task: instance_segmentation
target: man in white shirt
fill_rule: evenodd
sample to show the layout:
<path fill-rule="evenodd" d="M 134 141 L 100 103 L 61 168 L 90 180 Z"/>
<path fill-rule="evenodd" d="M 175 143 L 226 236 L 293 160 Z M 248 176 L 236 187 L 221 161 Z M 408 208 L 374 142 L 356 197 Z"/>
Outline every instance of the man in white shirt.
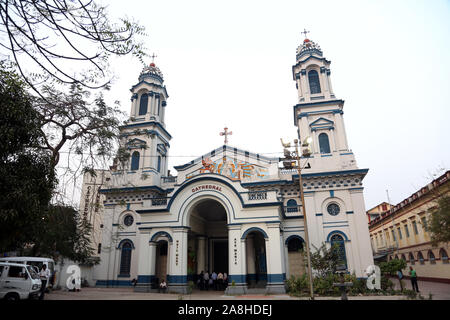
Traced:
<path fill-rule="evenodd" d="M 39 274 L 42 283 L 41 286 L 41 294 L 39 298 L 41 301 L 42 299 L 43 301 L 46 288 L 47 283 L 50 277 L 50 270 L 48 269 L 47 268 L 45 264 L 44 264 Z"/>

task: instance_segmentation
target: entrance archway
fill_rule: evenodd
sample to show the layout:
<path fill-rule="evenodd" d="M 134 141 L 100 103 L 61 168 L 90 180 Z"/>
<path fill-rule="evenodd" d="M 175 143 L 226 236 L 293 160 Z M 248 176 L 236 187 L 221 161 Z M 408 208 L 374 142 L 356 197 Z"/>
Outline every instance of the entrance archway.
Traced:
<path fill-rule="evenodd" d="M 264 235 L 260 232 L 255 230 L 248 233 L 246 237 L 246 255 L 247 277 L 247 284 L 249 289 L 254 288 L 265 288 L 267 283 L 267 268 L 266 245 L 266 240 Z"/>
<path fill-rule="evenodd" d="M 155 283 L 159 284 L 163 279 L 167 281 L 168 259 L 168 242 L 165 240 L 161 240 L 157 242 L 156 247 L 156 251 L 155 274 L 156 280 L 155 278 Z"/>
<path fill-rule="evenodd" d="M 292 236 L 287 239 L 286 244 L 287 242 L 288 260 L 289 265 L 288 268 L 289 272 L 289 276 L 293 276 L 297 277 L 302 276 L 305 272 L 305 266 L 303 253 L 304 251 L 304 241 L 298 236 Z"/>
<path fill-rule="evenodd" d="M 214 271 L 216 274 L 223 273 L 228 273 L 228 242 L 227 213 L 224 207 L 219 201 L 212 198 L 204 198 L 197 202 L 191 209 L 188 224 L 189 222 L 190 230 L 188 236 L 188 267 L 187 265 L 188 280 L 197 283 L 199 279 L 198 276 L 201 272 L 208 272 L 210 276 Z M 221 285 L 214 288 L 220 290 L 226 287 Z"/>

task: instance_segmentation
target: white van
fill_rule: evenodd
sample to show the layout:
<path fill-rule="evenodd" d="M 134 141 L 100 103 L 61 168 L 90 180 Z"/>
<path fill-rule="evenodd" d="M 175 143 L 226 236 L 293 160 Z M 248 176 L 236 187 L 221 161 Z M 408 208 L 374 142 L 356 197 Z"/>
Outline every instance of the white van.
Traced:
<path fill-rule="evenodd" d="M 36 298 L 39 296 L 41 287 L 41 281 L 38 274 L 37 274 L 32 266 L 23 264 L 0 262 L 0 299 L 13 300 Z"/>
<path fill-rule="evenodd" d="M 0 262 L 6 262 L 24 264 L 28 265 L 33 266 L 38 274 L 44 264 L 50 271 L 50 277 L 46 284 L 46 288 L 53 288 L 53 285 L 57 283 L 56 281 L 55 266 L 54 260 L 50 258 L 38 257 L 4 257 L 0 258 Z"/>

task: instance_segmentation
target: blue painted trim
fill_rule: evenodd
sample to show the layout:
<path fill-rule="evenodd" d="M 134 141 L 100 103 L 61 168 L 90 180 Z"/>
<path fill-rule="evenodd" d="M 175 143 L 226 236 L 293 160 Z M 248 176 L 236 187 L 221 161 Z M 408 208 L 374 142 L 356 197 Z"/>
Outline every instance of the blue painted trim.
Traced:
<path fill-rule="evenodd" d="M 311 123 L 310 126 L 310 127 L 315 126 L 316 126 L 316 123 L 322 120 L 328 123 L 329 124 L 333 125 L 334 123 L 334 122 L 328 119 L 321 117 Z M 322 125 L 324 124 L 320 124 L 318 125 Z"/>
<path fill-rule="evenodd" d="M 97 280 L 95 285 L 96 287 L 100 287 L 115 286 L 113 287 L 120 286 L 132 286 L 131 280 Z"/>
<path fill-rule="evenodd" d="M 354 212 L 352 211 L 346 211 L 346 214 L 354 214 Z"/>
<path fill-rule="evenodd" d="M 130 276 L 130 274 L 120 274 L 116 276 L 119 278 L 129 278 Z"/>
<path fill-rule="evenodd" d="M 188 276 L 186 275 L 167 275 L 167 283 L 170 284 L 187 284 L 188 280 Z"/>
<path fill-rule="evenodd" d="M 132 249 L 136 249 L 135 248 L 133 241 L 127 238 L 122 240 L 121 240 L 118 245 L 117 248 L 118 250 L 123 244 L 123 243 L 127 241 L 131 243 L 132 247 Z"/>
<path fill-rule="evenodd" d="M 266 232 L 262 229 L 258 227 L 252 227 L 248 229 L 247 229 L 242 236 L 241 239 L 245 239 L 247 237 L 248 233 L 255 231 L 257 231 L 263 234 L 264 238 L 267 239 L 268 239 L 268 236 Z"/>
<path fill-rule="evenodd" d="M 358 187 L 354 188 L 349 188 L 349 190 L 362 190 L 365 188 L 361 187 Z"/>
<path fill-rule="evenodd" d="M 300 240 L 300 241 L 304 243 L 305 242 L 303 238 L 301 236 L 297 235 L 290 235 L 285 241 L 285 245 L 288 245 L 288 242 L 292 239 L 296 238 Z"/>
<path fill-rule="evenodd" d="M 341 224 L 343 225 L 324 225 L 323 228 L 336 228 L 343 227 L 347 227 L 350 225 L 346 224 Z"/>
<path fill-rule="evenodd" d="M 228 282 L 230 286 L 234 280 L 236 284 L 246 284 L 246 275 L 239 274 L 241 275 L 229 275 L 228 278 Z"/>
<path fill-rule="evenodd" d="M 346 220 L 342 221 L 335 221 L 327 222 L 323 222 L 323 224 L 328 224 L 343 223 L 348 223 L 348 221 Z"/>
<path fill-rule="evenodd" d="M 155 275 L 138 275 L 137 280 L 138 284 L 144 284 L 142 283 L 148 284 L 152 283 L 155 277 Z"/>
<path fill-rule="evenodd" d="M 333 155 L 331 154 L 321 154 L 321 157 L 330 157 Z"/>
<path fill-rule="evenodd" d="M 131 124 L 124 125 L 119 127 L 121 129 L 126 129 L 134 127 L 138 127 L 154 125 L 158 127 L 162 132 L 166 134 L 169 139 L 169 141 L 172 137 L 167 131 L 159 122 L 154 121 L 150 121 L 148 122 L 147 122 Z"/>
<path fill-rule="evenodd" d="M 284 281 L 283 274 L 267 274 L 267 282 L 270 283 L 282 283 Z"/>
<path fill-rule="evenodd" d="M 156 232 L 151 238 L 149 242 L 155 242 L 155 240 L 159 237 L 164 236 L 168 238 L 169 238 L 169 242 L 173 242 L 173 240 L 171 236 L 168 232 L 162 231 L 158 231 L 160 232 Z"/>
<path fill-rule="evenodd" d="M 340 153 L 340 155 L 353 155 L 353 152 L 349 152 L 347 153 Z"/>
<path fill-rule="evenodd" d="M 337 234 L 341 235 L 344 239 L 345 241 L 349 241 L 349 240 L 345 233 L 341 231 L 337 230 L 334 230 L 330 232 L 327 237 L 327 242 L 330 242 L 330 239 L 333 234 Z"/>
<path fill-rule="evenodd" d="M 173 189 L 174 188 L 167 189 L 163 189 L 157 186 L 142 186 L 138 187 L 128 187 L 120 188 L 102 189 L 101 188 L 100 193 L 122 192 L 131 191 L 138 191 L 157 190 L 158 192 L 165 193 L 170 193 Z"/>
<path fill-rule="evenodd" d="M 323 213 L 317 213 L 314 215 L 319 216 L 323 216 Z"/>
<path fill-rule="evenodd" d="M 130 210 L 130 205 L 132 204 L 128 203 L 126 204 L 127 210 Z"/>
<path fill-rule="evenodd" d="M 129 90 L 132 91 L 137 87 L 142 84 L 147 84 L 151 86 L 155 86 L 155 87 L 163 89 L 167 98 L 169 97 L 167 93 L 166 87 L 164 86 L 153 83 L 148 82 L 144 80 L 140 80 L 140 82 L 133 86 L 131 86 L 133 87 Z M 146 73 L 145 75 L 147 75 Z"/>
<path fill-rule="evenodd" d="M 302 177 L 308 178 L 309 177 L 313 177 L 326 176 L 335 175 L 354 174 L 368 174 L 366 173 L 370 170 L 368 169 L 355 169 L 357 170 L 338 171 L 326 172 L 314 173 L 310 173 L 302 174 Z M 297 175 L 294 175 L 292 176 L 298 179 L 298 173 Z M 356 188 L 355 188 L 353 189 L 358 189 Z"/>
<path fill-rule="evenodd" d="M 311 130 L 312 132 L 322 129 L 334 130 L 334 127 L 332 126 L 322 126 L 320 127 L 315 127 L 311 128 Z"/>
<path fill-rule="evenodd" d="M 329 190 L 330 194 L 330 197 L 334 197 L 334 190 Z"/>

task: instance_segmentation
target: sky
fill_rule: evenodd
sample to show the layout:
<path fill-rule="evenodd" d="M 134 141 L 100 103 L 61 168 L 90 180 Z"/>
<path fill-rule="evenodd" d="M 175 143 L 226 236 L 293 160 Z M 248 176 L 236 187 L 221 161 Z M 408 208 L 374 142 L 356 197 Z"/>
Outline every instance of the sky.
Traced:
<path fill-rule="evenodd" d="M 155 63 L 162 71 L 169 96 L 166 109 L 166 128 L 172 136 L 169 163 L 172 174 L 177 175 L 172 166 L 180 165 L 223 145 L 223 138 L 219 134 L 226 125 L 233 134 L 229 139 L 229 145 L 254 152 L 276 157 L 281 156 L 280 136 L 286 141 L 295 139 L 297 135 L 293 119 L 293 107 L 298 101 L 297 91 L 292 76 L 296 50 L 304 38 L 301 32 L 305 28 L 310 31 L 307 37 L 320 45 L 326 58 L 331 61 L 331 79 L 336 99 L 344 99 L 344 118 L 349 145 L 355 155 L 359 168 L 368 168 L 369 172 L 363 182 L 366 210 L 387 200 L 386 189 L 392 203 L 396 204 L 432 180 L 435 174 L 450 167 L 450 131 L 447 126 L 450 119 L 450 1 L 299 1 L 195 1 L 114 0 L 103 2 L 114 19 L 127 17 L 136 20 L 146 28 L 145 44 L 149 54 L 156 53 Z M 121 101 L 123 111 L 130 114 L 130 87 L 137 83 L 142 67 L 139 62 L 128 58 L 121 58 L 112 64 L 116 79 L 108 98 Z"/>

